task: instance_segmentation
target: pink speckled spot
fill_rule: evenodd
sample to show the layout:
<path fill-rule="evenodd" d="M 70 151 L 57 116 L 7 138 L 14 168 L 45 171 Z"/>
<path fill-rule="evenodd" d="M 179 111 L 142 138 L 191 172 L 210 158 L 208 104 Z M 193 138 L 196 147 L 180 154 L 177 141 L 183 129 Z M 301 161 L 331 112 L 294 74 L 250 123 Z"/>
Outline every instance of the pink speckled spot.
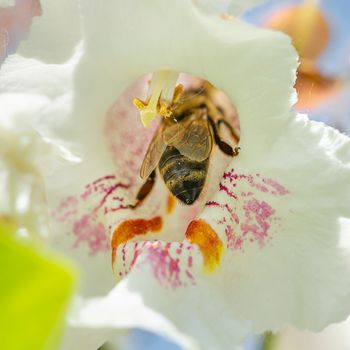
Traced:
<path fill-rule="evenodd" d="M 242 249 L 243 239 L 235 234 L 235 233 L 232 226 L 231 225 L 227 225 L 225 229 L 225 232 L 227 240 L 227 248 L 233 250 Z"/>
<path fill-rule="evenodd" d="M 290 192 L 286 188 L 273 179 L 261 177 L 260 173 L 254 176 L 251 174 L 239 174 L 235 173 L 234 168 L 224 173 L 223 178 L 224 180 L 228 180 L 232 185 L 234 187 L 236 187 L 236 183 L 243 181 L 247 182 L 251 187 L 256 189 L 261 192 L 271 194 L 276 196 L 280 196 L 288 194 Z M 250 193 L 252 192 L 247 192 Z"/>
<path fill-rule="evenodd" d="M 275 190 L 270 192 L 273 194 L 276 195 L 285 195 L 289 193 L 289 192 L 287 189 L 277 182 L 271 179 L 267 178 L 263 178 L 263 180 L 262 181 L 268 185 L 269 185 Z"/>
<path fill-rule="evenodd" d="M 206 207 L 215 207 L 220 209 L 223 217 L 216 215 L 216 224 L 224 227 L 226 239 L 226 247 L 231 250 L 239 250 L 243 251 L 246 244 L 255 242 L 261 247 L 265 246 L 271 237 L 271 228 L 281 219 L 276 216 L 276 210 L 270 202 L 271 198 L 289 195 L 289 191 L 282 185 L 273 179 L 263 177 L 259 174 L 238 174 L 232 169 L 224 173 L 223 178 L 218 190 L 227 196 L 227 200 L 223 203 L 216 201 L 207 201 Z M 277 226 L 281 228 L 280 221 Z"/>
<path fill-rule="evenodd" d="M 190 271 L 192 267 L 192 260 L 188 264 L 186 268 L 180 264 L 180 257 L 176 256 L 172 256 L 172 252 L 170 249 L 173 244 L 169 243 L 164 247 L 158 242 L 148 243 L 147 252 L 147 262 L 151 267 L 155 278 L 161 285 L 175 289 L 179 287 L 184 287 L 195 284 L 195 281 L 193 275 Z M 184 270 L 182 273 L 182 268 Z"/>
<path fill-rule="evenodd" d="M 73 233 L 75 240 L 72 244 L 72 248 L 78 248 L 87 244 L 90 255 L 95 255 L 100 252 L 107 252 L 110 250 L 109 241 L 109 228 L 102 223 L 108 222 L 103 217 L 107 215 L 112 215 L 117 211 L 129 208 L 124 201 L 123 191 L 128 190 L 130 185 L 116 181 L 116 175 L 106 175 L 86 185 L 79 196 L 69 196 L 64 198 L 52 215 L 56 221 L 67 224 L 68 228 L 68 233 Z"/>
<path fill-rule="evenodd" d="M 109 250 L 109 238 L 105 230 L 104 226 L 100 223 L 95 223 L 89 215 L 84 215 L 78 220 L 74 222 L 73 227 L 73 232 L 76 237 L 76 240 L 73 247 L 78 247 L 82 242 L 86 243 L 89 248 L 89 253 L 92 255 L 96 255 L 97 252 L 101 251 L 105 251 Z"/>
<path fill-rule="evenodd" d="M 240 221 L 238 216 L 233 210 L 226 202 L 224 205 L 224 207 L 228 212 L 230 215 L 230 220 L 236 222 L 234 223 L 239 224 Z"/>
<path fill-rule="evenodd" d="M 270 222 L 271 216 L 276 212 L 270 205 L 263 201 L 259 202 L 259 201 L 255 199 L 251 199 L 245 203 L 243 207 L 245 212 L 245 222 L 241 224 L 241 229 L 244 237 L 249 233 L 253 234 L 254 240 L 258 242 L 260 246 L 263 246 L 268 236 L 268 231 L 271 225 Z"/>
<path fill-rule="evenodd" d="M 124 244 L 118 247 L 116 255 L 120 257 L 114 266 L 115 272 L 117 276 L 122 277 L 126 276 L 135 266 L 139 268 L 149 267 L 152 274 L 159 284 L 167 288 L 174 289 L 181 287 L 188 287 L 196 284 L 193 271 L 194 267 L 193 248 L 191 245 L 175 242 L 144 241 Z"/>
<path fill-rule="evenodd" d="M 72 196 L 68 196 L 61 201 L 58 207 L 54 210 L 52 214 L 55 220 L 59 222 L 66 222 L 72 220 L 73 220 L 77 213 L 79 204 L 79 200 L 76 197 Z"/>

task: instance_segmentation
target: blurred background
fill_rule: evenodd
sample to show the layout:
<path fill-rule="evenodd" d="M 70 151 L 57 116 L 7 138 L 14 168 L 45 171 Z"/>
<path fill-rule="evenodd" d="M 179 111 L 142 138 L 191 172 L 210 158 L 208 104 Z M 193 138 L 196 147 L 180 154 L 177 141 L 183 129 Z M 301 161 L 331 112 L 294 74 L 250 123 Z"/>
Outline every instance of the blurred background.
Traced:
<path fill-rule="evenodd" d="M 300 57 L 300 63 L 297 73 L 296 88 L 298 99 L 293 108 L 297 111 L 308 114 L 310 118 L 330 125 L 350 135 L 350 0 L 273 0 L 269 1 L 258 1 L 254 7 L 254 1 L 249 2 L 250 7 L 241 14 L 240 20 L 259 26 L 281 31 L 289 35 Z M 289 328 L 278 334 L 251 335 L 242 346 L 242 350 L 350 350 L 350 320 L 339 325 L 332 325 L 320 334 L 299 331 Z M 21 49 L 25 52 L 25 41 L 30 36 L 32 24 L 38 16 L 45 17 L 39 0 L 0 0 L 0 66 L 8 56 Z M 178 346 L 149 332 L 135 329 L 122 338 L 103 346 L 100 350 L 181 350 Z M 239 0 L 233 1 L 219 1 L 221 14 L 227 19 L 239 5 Z M 44 42 L 41 50 L 46 51 Z"/>
<path fill-rule="evenodd" d="M 289 35 L 300 56 L 300 64 L 298 70 L 296 85 L 298 100 L 294 107 L 298 111 L 307 113 L 311 119 L 324 122 L 346 133 L 350 132 L 350 93 L 349 89 L 350 67 L 350 27 L 349 23 L 350 7 L 350 1 L 346 0 L 275 0 L 264 2 L 260 5 L 247 10 L 242 16 L 243 20 L 256 25 L 282 31 Z"/>

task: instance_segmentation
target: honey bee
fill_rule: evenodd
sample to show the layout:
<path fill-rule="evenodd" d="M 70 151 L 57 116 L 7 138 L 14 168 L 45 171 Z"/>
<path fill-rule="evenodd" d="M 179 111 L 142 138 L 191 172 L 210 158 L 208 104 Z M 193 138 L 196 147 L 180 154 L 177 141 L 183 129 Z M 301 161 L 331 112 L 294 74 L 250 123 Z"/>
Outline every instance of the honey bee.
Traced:
<path fill-rule="evenodd" d="M 140 177 L 145 180 L 136 197 L 136 204 L 129 207 L 135 208 L 144 200 L 151 191 L 156 180 L 156 168 L 158 167 L 159 173 L 170 192 L 181 202 L 186 205 L 192 205 L 199 197 L 205 185 L 208 172 L 210 158 L 214 142 L 224 154 L 234 157 L 239 154 L 239 147 L 232 148 L 229 144 L 223 141 L 219 132 L 222 124 L 227 127 L 236 145 L 240 139 L 226 118 L 224 110 L 216 103 L 214 96 L 216 90 L 210 84 L 200 90 L 191 90 L 184 92 L 178 104 L 174 107 L 172 117 L 162 119 L 148 148 L 140 170 Z"/>

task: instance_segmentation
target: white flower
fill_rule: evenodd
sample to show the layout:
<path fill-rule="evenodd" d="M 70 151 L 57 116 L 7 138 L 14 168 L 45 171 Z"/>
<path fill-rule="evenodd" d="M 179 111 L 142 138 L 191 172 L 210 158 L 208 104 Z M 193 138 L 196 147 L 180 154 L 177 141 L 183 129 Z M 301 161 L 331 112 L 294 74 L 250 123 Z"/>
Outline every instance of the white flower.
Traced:
<path fill-rule="evenodd" d="M 36 126 L 50 141 L 69 151 L 70 162 L 45 179 L 50 207 L 54 209 L 51 244 L 77 260 L 84 272 L 80 294 L 68 319 L 71 334 L 80 336 L 79 347 L 94 350 L 118 329 L 137 326 L 161 333 L 178 340 L 183 346 L 194 347 L 193 338 L 204 349 L 227 349 L 240 342 L 251 328 L 255 332 L 279 329 L 286 324 L 318 330 L 330 323 L 344 319 L 350 311 L 349 248 L 340 244 L 348 233 L 340 221 L 349 219 L 350 141 L 343 134 L 289 111 L 294 97 L 293 86 L 297 57 L 285 35 L 203 14 L 188 1 L 139 0 L 94 2 L 82 1 L 82 12 L 84 44 L 78 47 L 72 59 L 61 65 L 47 65 L 38 61 L 21 59 L 9 61 L 3 68 L 0 86 L 5 91 L 2 98 L 16 97 L 16 101 L 40 101 L 39 105 L 29 104 L 27 113 L 35 114 Z M 137 111 L 131 105 L 132 98 L 141 96 L 148 84 L 136 80 L 147 73 L 163 70 L 188 73 L 207 80 L 226 93 L 237 109 L 240 118 L 241 152 L 227 167 L 222 178 L 211 179 L 217 190 L 207 201 L 202 212 L 178 206 L 170 215 L 166 213 L 167 193 L 160 181 L 144 205 L 135 210 L 128 209 L 127 204 L 132 203 L 139 184 L 138 170 L 153 129 L 143 129 Z M 128 225 L 140 223 L 139 219 L 149 220 L 141 223 L 140 235 L 129 241 L 123 236 Z M 123 279 L 115 287 L 110 264 L 109 239 L 111 235 L 115 274 Z M 78 341 L 66 336 L 66 348 L 74 348 Z M 226 166 L 221 158 L 217 167 Z"/>
<path fill-rule="evenodd" d="M 350 347 L 350 335 L 349 331 L 350 321 L 349 317 L 346 321 L 339 324 L 333 324 L 324 329 L 322 332 L 316 333 L 308 331 L 301 331 L 294 328 L 287 328 L 277 335 L 273 337 L 272 345 L 269 350 L 292 350 L 296 349 L 301 350 L 329 350 L 333 349 L 342 350 L 348 350 Z"/>
<path fill-rule="evenodd" d="M 230 13 L 237 15 L 254 6 L 264 1 L 261 0 L 247 0 L 243 1 L 237 0 L 218 0 L 214 1 L 210 0 L 192 0 L 194 4 L 198 6 L 201 9 L 210 14 L 215 13 L 222 15 Z"/>

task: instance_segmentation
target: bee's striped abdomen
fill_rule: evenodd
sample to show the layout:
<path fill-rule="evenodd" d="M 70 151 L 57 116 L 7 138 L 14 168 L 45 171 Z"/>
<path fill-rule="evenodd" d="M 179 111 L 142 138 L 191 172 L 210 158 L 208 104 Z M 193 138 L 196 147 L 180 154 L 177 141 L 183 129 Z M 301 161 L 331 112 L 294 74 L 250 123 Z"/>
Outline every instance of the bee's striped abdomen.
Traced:
<path fill-rule="evenodd" d="M 190 205 L 194 203 L 202 191 L 205 184 L 209 162 L 209 157 L 203 161 L 200 162 L 194 161 L 180 154 L 176 148 L 169 146 L 168 145 L 162 156 L 159 163 L 159 167 L 160 173 L 166 185 L 175 197 L 185 204 Z"/>

